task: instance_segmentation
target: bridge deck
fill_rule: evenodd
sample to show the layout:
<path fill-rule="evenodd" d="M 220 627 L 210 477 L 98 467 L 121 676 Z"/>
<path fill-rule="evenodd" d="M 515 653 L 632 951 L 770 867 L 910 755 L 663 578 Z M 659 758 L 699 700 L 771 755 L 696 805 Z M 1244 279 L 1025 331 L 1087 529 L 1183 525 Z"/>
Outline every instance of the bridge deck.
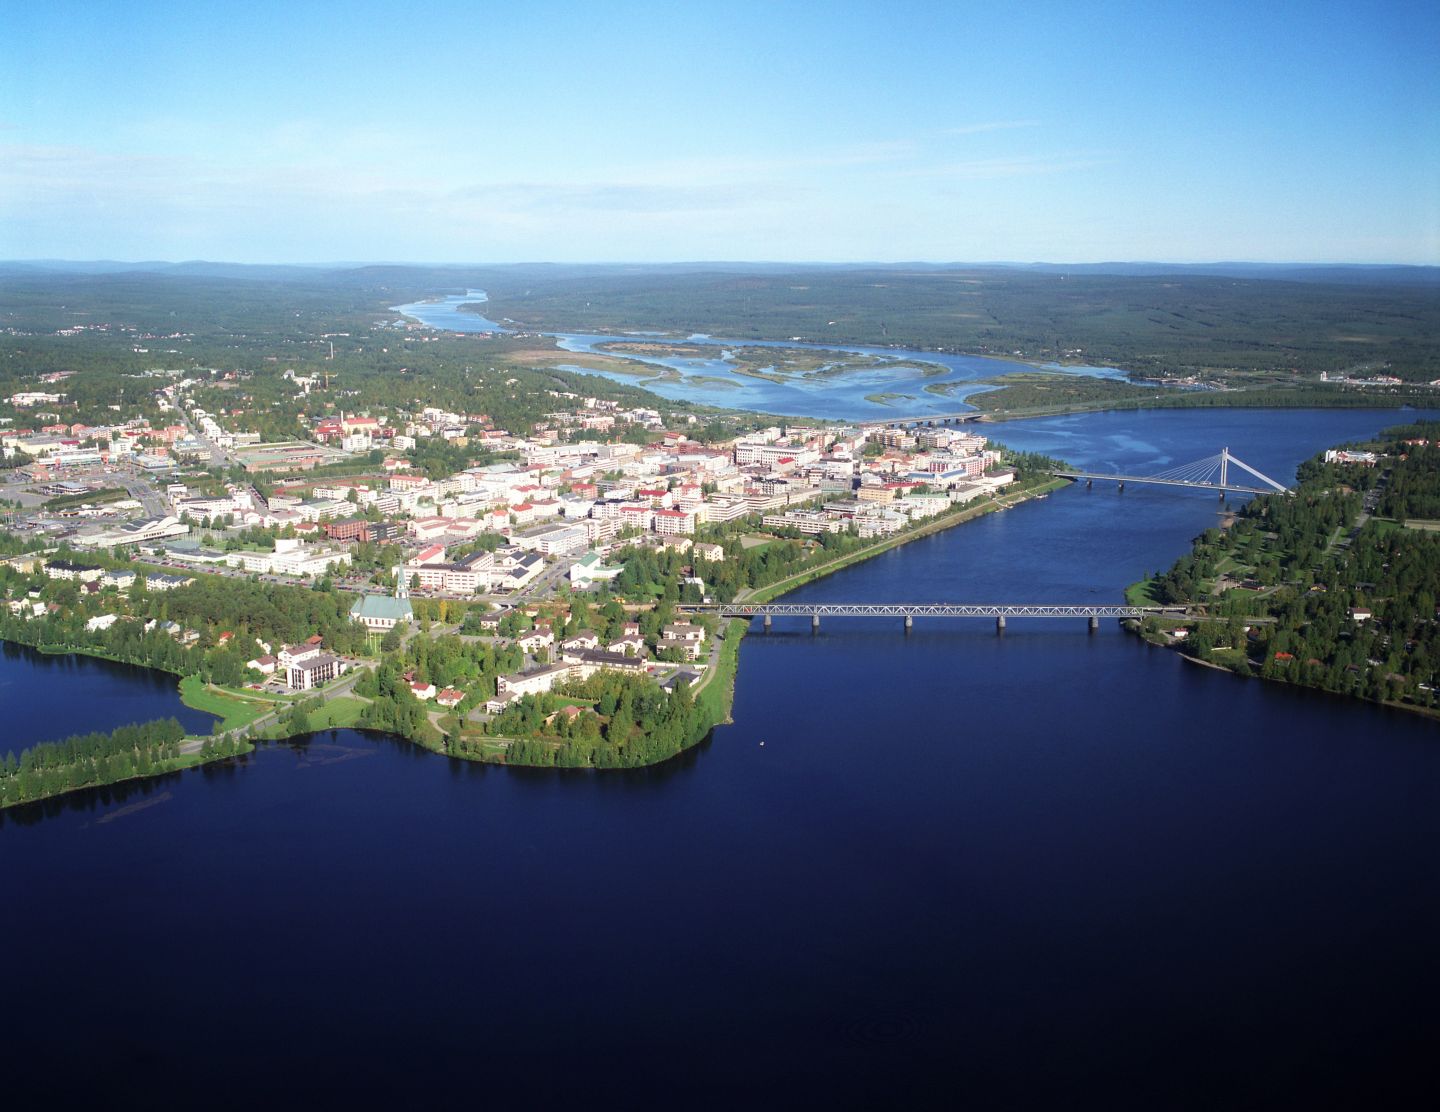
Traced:
<path fill-rule="evenodd" d="M 748 604 L 741 603 L 676 604 L 677 612 L 740 618 L 761 616 L 782 617 L 921 617 L 984 618 L 1132 618 L 1150 616 L 1186 617 L 1187 607 L 1147 607 L 1120 605 L 969 604 L 939 603 L 913 604 L 789 603 Z"/>
<path fill-rule="evenodd" d="M 923 425 L 936 422 L 947 423 L 961 422 L 966 423 L 978 421 L 983 415 L 982 411 L 971 409 L 946 413 L 927 413 L 915 415 L 880 418 L 857 422 L 857 427 L 868 428 L 879 428 L 903 425 Z"/>

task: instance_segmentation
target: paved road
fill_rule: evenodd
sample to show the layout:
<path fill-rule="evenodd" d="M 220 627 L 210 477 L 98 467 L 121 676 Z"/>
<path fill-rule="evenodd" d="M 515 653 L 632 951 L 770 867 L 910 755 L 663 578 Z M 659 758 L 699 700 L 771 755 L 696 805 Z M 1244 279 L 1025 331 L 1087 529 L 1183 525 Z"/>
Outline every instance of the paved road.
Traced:
<path fill-rule="evenodd" d="M 181 754 L 198 752 L 205 741 L 220 737 L 232 738 L 242 733 L 257 729 L 263 729 L 277 723 L 283 713 L 289 710 L 292 702 L 277 705 L 277 710 L 267 713 L 246 726 L 236 728 L 208 738 L 195 738 L 182 743 L 180 749 Z M 317 693 L 306 693 L 302 698 L 308 698 L 312 694 L 317 694 L 327 703 L 339 697 L 352 694 L 357 682 L 371 668 L 367 663 L 355 666 L 337 682 Z"/>

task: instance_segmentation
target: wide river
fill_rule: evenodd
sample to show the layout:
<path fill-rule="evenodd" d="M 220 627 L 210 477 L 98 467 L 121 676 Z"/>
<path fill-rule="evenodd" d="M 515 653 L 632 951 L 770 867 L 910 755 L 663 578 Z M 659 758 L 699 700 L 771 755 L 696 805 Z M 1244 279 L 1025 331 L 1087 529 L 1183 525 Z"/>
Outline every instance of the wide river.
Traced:
<path fill-rule="evenodd" d="M 642 387 L 668 399 L 776 414 L 853 421 L 966 409 L 965 396 L 988 387 L 976 385 L 977 380 L 1036 370 L 1035 366 L 1007 360 L 886 347 L 724 339 L 698 335 L 689 338 L 708 350 L 706 356 L 680 357 L 624 353 L 628 358 L 653 365 L 659 377 L 649 378 L 629 373 L 568 365 L 568 369 Z M 789 375 L 779 382 L 738 373 L 726 350 L 742 346 L 753 348 L 798 348 L 821 352 L 848 352 L 873 356 L 883 362 L 874 368 L 832 376 Z M 464 294 L 397 306 L 392 309 L 431 327 L 456 332 L 506 331 L 508 325 L 460 308 L 486 302 L 485 292 L 473 289 Z M 552 333 L 561 349 L 579 354 L 594 353 L 619 340 L 654 339 L 654 333 L 601 334 Z M 1105 367 L 1044 365 L 1048 370 L 1095 377 L 1124 378 L 1123 371 Z"/>
<path fill-rule="evenodd" d="M 972 623 L 831 621 L 814 637 L 802 622 L 745 638 L 731 724 L 695 750 L 652 770 L 606 774 L 513 770 L 453 762 L 385 738 L 341 730 L 129 791 L 85 794 L 6 816 L 0 826 L 6 1094 L 19 1109 L 35 1091 L 226 1105 L 274 1100 L 492 1106 L 1069 1106 L 1102 1101 L 1129 1108 L 1392 1105 L 1401 1085 L 1428 1078 L 1436 1045 L 1440 911 L 1440 727 L 1427 719 L 1206 670 L 1106 625 L 1092 637 L 1081 622 Z M 797 592 L 792 600 L 1051 602 L 1115 601 L 1128 581 L 1170 562 L 1217 514 L 1204 493 L 1075 488 L 910 544 Z M 1085 463 L 1144 468 L 1203 457 L 1222 447 L 1280 480 L 1313 451 L 1405 419 L 1393 412 L 1176 411 L 1076 416 L 1003 426 L 1004 440 Z M 35 741 L 38 715 L 19 715 L 7 741 Z"/>

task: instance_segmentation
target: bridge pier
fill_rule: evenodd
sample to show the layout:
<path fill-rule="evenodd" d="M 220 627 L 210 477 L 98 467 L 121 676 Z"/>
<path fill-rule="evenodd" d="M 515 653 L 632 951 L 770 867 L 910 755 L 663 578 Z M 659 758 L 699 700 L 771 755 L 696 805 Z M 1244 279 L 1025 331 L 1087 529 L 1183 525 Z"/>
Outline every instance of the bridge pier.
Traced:
<path fill-rule="evenodd" d="M 1088 619 L 1088 631 L 1092 634 L 1098 631 L 1099 625 L 1099 616 L 1091 614 Z"/>
<path fill-rule="evenodd" d="M 772 625 L 772 616 L 767 612 L 763 614 L 763 630 L 766 632 L 770 632 Z"/>
<path fill-rule="evenodd" d="M 1125 488 L 1125 484 L 1123 480 L 1118 483 L 1118 491 L 1123 493 Z"/>
<path fill-rule="evenodd" d="M 996 626 L 997 634 L 1003 634 L 1006 627 L 1006 617 L 1002 614 L 997 616 L 996 621 Z"/>
<path fill-rule="evenodd" d="M 818 632 L 820 628 L 820 615 L 817 613 L 812 614 L 812 620 L 811 625 L 812 633 Z"/>
<path fill-rule="evenodd" d="M 1219 501 L 1224 502 L 1226 499 L 1226 490 L 1222 488 L 1219 492 Z"/>
<path fill-rule="evenodd" d="M 1086 479 L 1086 489 L 1093 489 L 1093 479 Z"/>
<path fill-rule="evenodd" d="M 913 615 L 907 613 L 904 617 L 904 629 L 907 634 L 913 629 Z"/>

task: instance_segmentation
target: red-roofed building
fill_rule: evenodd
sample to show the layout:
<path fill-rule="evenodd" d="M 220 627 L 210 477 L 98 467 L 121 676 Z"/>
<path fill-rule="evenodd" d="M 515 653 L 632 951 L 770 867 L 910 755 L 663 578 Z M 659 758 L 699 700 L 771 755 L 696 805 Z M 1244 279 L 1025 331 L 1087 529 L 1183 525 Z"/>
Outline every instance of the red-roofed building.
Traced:
<path fill-rule="evenodd" d="M 694 534 L 696 525 L 696 514 L 692 511 L 673 509 L 659 509 L 654 511 L 653 518 L 654 531 L 658 534 L 677 536 Z"/>

